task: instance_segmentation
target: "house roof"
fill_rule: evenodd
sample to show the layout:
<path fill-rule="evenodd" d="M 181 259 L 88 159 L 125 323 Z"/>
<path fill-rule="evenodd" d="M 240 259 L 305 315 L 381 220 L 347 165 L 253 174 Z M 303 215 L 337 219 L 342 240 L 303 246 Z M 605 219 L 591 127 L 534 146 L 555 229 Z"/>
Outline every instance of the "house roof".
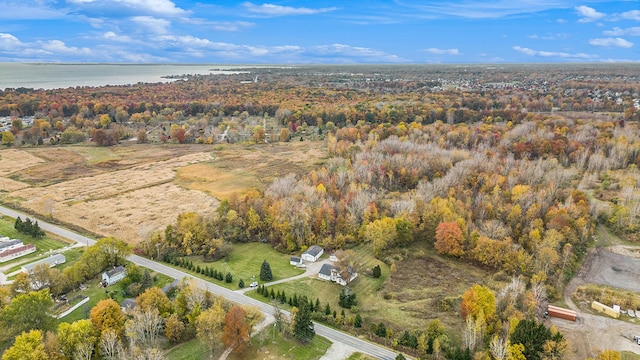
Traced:
<path fill-rule="evenodd" d="M 126 271 L 126 269 L 122 266 L 118 266 L 108 271 L 106 271 L 106 275 L 109 277 L 112 277 Z"/>
<path fill-rule="evenodd" d="M 0 251 L 5 248 L 7 248 L 14 245 L 22 244 L 22 241 L 15 239 L 7 241 L 1 241 L 0 244 Z"/>
<path fill-rule="evenodd" d="M 25 270 L 29 271 L 35 268 L 35 266 L 39 265 L 40 264 L 58 264 L 66 262 L 66 257 L 62 254 L 54 254 L 44 259 L 24 265 L 22 266 L 23 270 Z"/>
<path fill-rule="evenodd" d="M 333 270 L 338 270 L 338 267 L 330 264 L 323 264 L 319 272 L 319 274 L 325 275 L 327 276 L 331 276 L 332 269 Z"/>
<path fill-rule="evenodd" d="M 317 245 L 314 245 L 310 247 L 302 254 L 307 254 L 311 255 L 315 257 L 319 255 L 323 250 L 323 248 Z"/>
<path fill-rule="evenodd" d="M 0 252 L 0 257 L 4 258 L 16 253 L 19 253 L 23 251 L 31 249 L 35 249 L 35 246 L 32 244 L 28 244 L 18 247 L 19 248 L 10 249 Z"/>
<path fill-rule="evenodd" d="M 290 259 L 290 261 L 293 261 L 300 262 L 301 258 L 302 257 L 295 256 L 291 256 Z"/>
<path fill-rule="evenodd" d="M 120 304 L 122 308 L 129 309 L 134 309 L 135 307 L 135 299 L 131 298 L 125 298 Z"/>

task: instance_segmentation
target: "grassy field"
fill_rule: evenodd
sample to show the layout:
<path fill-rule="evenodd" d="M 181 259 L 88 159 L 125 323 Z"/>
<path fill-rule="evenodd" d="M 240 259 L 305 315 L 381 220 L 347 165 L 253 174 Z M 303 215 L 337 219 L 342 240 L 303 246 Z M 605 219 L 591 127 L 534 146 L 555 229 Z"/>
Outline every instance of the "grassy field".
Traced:
<path fill-rule="evenodd" d="M 178 345 L 169 350 L 165 355 L 167 360 L 196 360 L 213 359 L 212 353 L 206 345 L 197 339 L 194 339 Z"/>
<path fill-rule="evenodd" d="M 278 359 L 290 359 L 311 360 L 318 359 L 323 356 L 331 345 L 331 342 L 325 338 L 316 335 L 308 344 L 302 344 L 294 339 L 286 338 L 279 334 L 274 334 L 268 329 L 264 329 L 263 331 L 252 338 L 250 346 L 241 354 L 230 353 L 229 360 Z"/>
<path fill-rule="evenodd" d="M 250 189 L 263 189 L 276 177 L 284 176 L 291 172 L 304 175 L 326 158 L 323 141 L 296 142 L 267 144 L 225 144 L 214 151 L 214 146 L 193 144 L 123 144 L 112 147 L 98 147 L 90 145 L 67 146 L 55 148 L 0 149 L 0 202 L 57 220 L 81 229 L 87 229 L 99 236 L 113 236 L 135 245 L 152 232 L 174 222 L 180 213 L 189 212 L 209 213 L 214 211 L 220 200 L 236 193 L 241 195 Z"/>
<path fill-rule="evenodd" d="M 356 352 L 346 359 L 349 360 L 375 360 L 375 358 L 373 358 L 367 355 L 360 353 Z"/>
<path fill-rule="evenodd" d="M 389 267 L 374 257 L 371 244 L 355 247 L 356 256 L 363 264 L 359 276 L 350 285 L 356 294 L 358 302 L 357 310 L 365 322 L 364 329 L 368 329 L 369 324 L 383 322 L 395 330 L 408 329 L 425 329 L 429 321 L 438 318 L 452 333 L 460 333 L 459 305 L 462 294 L 474 284 L 482 284 L 494 289 L 497 284 L 488 273 L 479 268 L 437 255 L 434 250 L 419 244 L 391 257 L 396 264 L 396 271 L 391 273 Z M 332 309 L 340 313 L 342 309 L 338 304 L 339 294 L 343 286 L 314 278 L 305 278 L 272 286 L 274 292 L 283 291 L 289 296 L 304 294 L 311 300 L 319 299 L 323 308 L 327 302 Z M 365 270 L 377 264 L 381 265 L 382 277 L 378 279 L 365 275 Z M 246 294 L 261 301 L 267 300 L 253 290 Z M 345 310 L 347 317 L 356 316 L 351 311 Z"/>
<path fill-rule="evenodd" d="M 298 275 L 304 272 L 304 270 L 295 268 L 289 264 L 289 255 L 283 254 L 276 251 L 268 244 L 254 242 L 250 243 L 241 243 L 233 245 L 233 251 L 230 256 L 228 261 L 223 259 L 215 262 L 205 262 L 201 256 L 192 256 L 187 258 L 194 262 L 194 266 L 209 267 L 225 274 L 229 271 L 233 277 L 233 282 L 229 284 L 222 282 L 215 282 L 218 284 L 233 289 L 238 289 L 237 285 L 240 279 L 244 280 L 246 287 L 252 281 L 259 281 L 259 276 L 262 262 L 266 259 L 269 263 L 272 271 L 274 281 Z M 180 268 L 180 269 L 193 275 L 208 280 L 212 280 L 203 275 Z"/>

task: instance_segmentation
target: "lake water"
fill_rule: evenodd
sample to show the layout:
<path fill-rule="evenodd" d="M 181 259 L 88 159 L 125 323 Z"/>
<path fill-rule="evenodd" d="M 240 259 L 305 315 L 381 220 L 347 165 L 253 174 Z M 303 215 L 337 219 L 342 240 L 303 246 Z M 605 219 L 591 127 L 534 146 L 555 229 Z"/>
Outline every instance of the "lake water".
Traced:
<path fill-rule="evenodd" d="M 83 86 L 123 85 L 134 84 L 141 82 L 146 83 L 169 82 L 174 80 L 162 78 L 162 76 L 178 76 L 188 74 L 234 74 L 247 72 L 233 69 L 252 67 L 256 66 L 225 66 L 201 64 L 197 65 L 189 64 L 85 64 L 43 63 L 0 63 L 0 89 L 24 87 L 38 89 L 50 89 Z"/>

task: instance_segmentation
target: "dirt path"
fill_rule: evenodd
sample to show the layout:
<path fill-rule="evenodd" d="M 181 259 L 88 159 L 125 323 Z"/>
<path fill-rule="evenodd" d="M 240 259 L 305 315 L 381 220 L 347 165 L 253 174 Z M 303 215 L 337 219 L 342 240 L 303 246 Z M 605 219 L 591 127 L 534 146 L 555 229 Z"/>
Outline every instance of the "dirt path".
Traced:
<path fill-rule="evenodd" d="M 640 354 L 640 347 L 632 339 L 634 335 L 640 335 L 640 319 L 628 319 L 620 320 L 585 312 L 573 302 L 571 296 L 578 286 L 590 283 L 605 285 L 628 289 L 635 291 L 640 287 L 640 259 L 623 254 L 618 245 L 611 248 L 600 248 L 592 249 L 585 260 L 582 268 L 578 275 L 572 279 L 565 288 L 563 296 L 567 306 L 576 311 L 578 315 L 576 323 L 554 318 L 547 320 L 557 327 L 568 339 L 571 345 L 570 359 L 583 359 L 594 356 L 598 352 L 608 349 L 620 351 L 628 351 Z M 580 304 L 584 308 L 590 304 Z"/>

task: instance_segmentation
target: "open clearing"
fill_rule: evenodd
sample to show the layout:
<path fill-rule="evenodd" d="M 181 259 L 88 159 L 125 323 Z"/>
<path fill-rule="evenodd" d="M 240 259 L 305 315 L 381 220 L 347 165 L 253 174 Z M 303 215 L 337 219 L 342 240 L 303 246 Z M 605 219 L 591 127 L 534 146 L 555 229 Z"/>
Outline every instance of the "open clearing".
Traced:
<path fill-rule="evenodd" d="M 137 243 L 151 232 L 174 222 L 180 213 L 192 211 L 207 214 L 212 212 L 222 199 L 235 194 L 242 195 L 253 189 L 262 189 L 275 178 L 293 172 L 301 175 L 316 166 L 325 156 L 323 143 L 306 141 L 276 144 L 245 145 L 241 144 L 207 145 L 146 145 L 130 144 L 111 147 L 73 146 L 50 148 L 7 149 L 0 151 L 0 200 L 12 207 L 17 207 L 45 218 L 49 217 L 75 227 L 85 229 L 100 236 L 114 236 L 130 243 Z"/>
<path fill-rule="evenodd" d="M 571 359 L 583 359 L 593 356 L 599 351 L 610 349 L 640 354 L 640 346 L 632 340 L 634 335 L 640 335 L 640 322 L 637 318 L 631 319 L 624 315 L 619 319 L 614 319 L 604 315 L 595 314 L 590 308 L 590 304 L 583 303 L 575 304 L 571 296 L 578 286 L 586 284 L 597 284 L 635 291 L 640 290 L 640 263 L 637 248 L 615 245 L 607 248 L 594 249 L 587 257 L 580 273 L 566 286 L 564 294 L 564 300 L 567 305 L 578 312 L 578 318 L 576 322 L 571 322 L 559 319 L 550 320 L 570 341 L 572 349 Z"/>

